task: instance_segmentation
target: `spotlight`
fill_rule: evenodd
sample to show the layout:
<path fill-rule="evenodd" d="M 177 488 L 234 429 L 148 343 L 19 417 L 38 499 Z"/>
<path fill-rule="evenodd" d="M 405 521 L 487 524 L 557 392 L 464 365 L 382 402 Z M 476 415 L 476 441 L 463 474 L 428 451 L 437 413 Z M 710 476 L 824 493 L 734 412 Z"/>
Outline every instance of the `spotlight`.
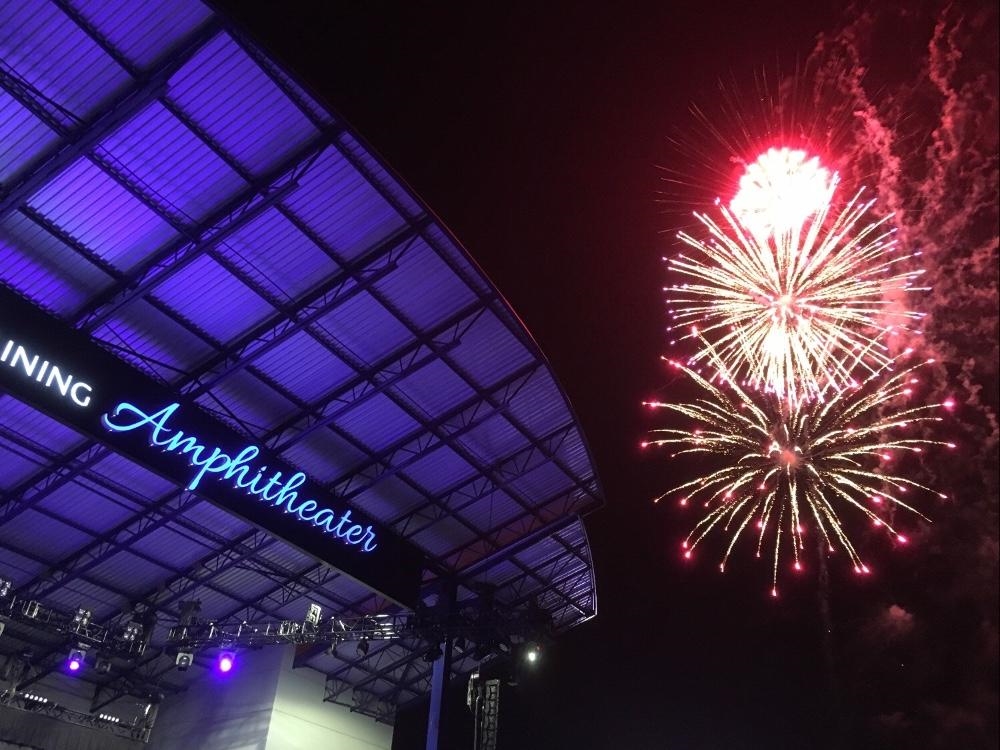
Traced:
<path fill-rule="evenodd" d="M 537 662 L 541 655 L 540 647 L 535 643 L 529 643 L 525 645 L 524 652 L 524 658 L 528 663 L 533 664 Z"/>
<path fill-rule="evenodd" d="M 74 673 L 78 673 L 85 663 L 86 650 L 81 646 L 70 649 L 67 659 L 67 668 Z"/>
<path fill-rule="evenodd" d="M 178 671 L 185 671 L 193 664 L 193 652 L 180 651 L 176 654 L 175 661 L 175 665 Z"/>
<path fill-rule="evenodd" d="M 358 657 L 363 657 L 367 655 L 369 651 L 369 643 L 367 639 L 363 639 L 358 642 L 357 647 L 357 653 Z"/>
<path fill-rule="evenodd" d="M 305 623 L 318 626 L 320 622 L 322 610 L 319 604 L 310 603 L 305 618 Z"/>
<path fill-rule="evenodd" d="M 217 669 L 220 673 L 224 674 L 228 673 L 232 670 L 235 663 L 235 653 L 231 651 L 223 651 L 219 653 L 217 661 Z"/>
<path fill-rule="evenodd" d="M 134 621 L 129 621 L 124 628 L 121 637 L 123 641 L 130 643 L 134 642 L 142 633 L 143 629 L 141 623 Z"/>
<path fill-rule="evenodd" d="M 73 622 L 77 629 L 86 627 L 90 622 L 92 615 L 92 611 L 79 606 L 74 617 Z"/>

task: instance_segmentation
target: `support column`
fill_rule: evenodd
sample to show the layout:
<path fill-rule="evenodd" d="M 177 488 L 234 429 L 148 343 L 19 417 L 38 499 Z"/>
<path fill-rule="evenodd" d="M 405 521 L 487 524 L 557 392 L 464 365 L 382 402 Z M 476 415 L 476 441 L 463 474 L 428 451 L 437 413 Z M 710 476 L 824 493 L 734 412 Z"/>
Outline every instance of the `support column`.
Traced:
<path fill-rule="evenodd" d="M 443 722 L 444 693 L 448 685 L 452 662 L 453 648 L 453 637 L 449 626 L 452 619 L 456 598 L 456 588 L 453 581 L 444 582 L 436 607 L 438 616 L 443 624 L 442 633 L 444 642 L 438 643 L 441 654 L 433 663 L 431 683 L 431 691 L 425 750 L 438 750 L 440 730 Z"/>

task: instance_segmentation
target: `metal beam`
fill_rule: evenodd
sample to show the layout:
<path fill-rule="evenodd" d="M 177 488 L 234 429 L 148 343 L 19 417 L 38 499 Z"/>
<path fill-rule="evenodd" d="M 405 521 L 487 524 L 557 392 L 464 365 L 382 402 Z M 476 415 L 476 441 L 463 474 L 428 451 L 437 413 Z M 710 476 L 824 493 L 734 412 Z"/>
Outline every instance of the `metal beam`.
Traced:
<path fill-rule="evenodd" d="M 0 219 L 4 218 L 10 211 L 20 207 L 49 180 L 93 148 L 121 125 L 154 101 L 163 93 L 170 78 L 179 70 L 211 39 L 220 31 L 217 17 L 212 16 L 163 57 L 162 62 L 137 80 L 135 85 L 116 98 L 98 115 L 66 135 L 60 143 L 39 159 L 37 166 L 11 185 L 0 199 Z"/>

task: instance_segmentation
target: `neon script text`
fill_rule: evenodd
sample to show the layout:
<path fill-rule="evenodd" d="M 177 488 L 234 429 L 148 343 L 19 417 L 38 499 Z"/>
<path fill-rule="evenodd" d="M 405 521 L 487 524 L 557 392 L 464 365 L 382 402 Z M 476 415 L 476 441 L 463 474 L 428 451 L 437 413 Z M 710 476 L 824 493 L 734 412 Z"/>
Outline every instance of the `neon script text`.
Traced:
<path fill-rule="evenodd" d="M 131 403 L 121 401 L 111 413 L 102 415 L 101 420 L 104 427 L 111 432 L 128 432 L 143 428 L 150 429 L 150 444 L 169 452 L 187 456 L 191 465 L 198 469 L 186 487 L 191 491 L 196 490 L 206 475 L 213 475 L 252 496 L 319 528 L 349 545 L 357 546 L 366 553 L 377 549 L 376 535 L 371 526 L 363 526 L 352 521 L 349 509 L 339 516 L 331 509 L 323 508 L 313 499 L 300 499 L 296 489 L 306 482 L 307 476 L 301 472 L 296 472 L 284 479 L 282 471 L 267 472 L 267 466 L 263 465 L 253 470 L 250 464 L 261 452 L 257 445 L 248 445 L 233 457 L 218 447 L 207 447 L 196 437 L 166 425 L 179 408 L 179 403 L 173 403 L 153 413 L 148 413 Z"/>

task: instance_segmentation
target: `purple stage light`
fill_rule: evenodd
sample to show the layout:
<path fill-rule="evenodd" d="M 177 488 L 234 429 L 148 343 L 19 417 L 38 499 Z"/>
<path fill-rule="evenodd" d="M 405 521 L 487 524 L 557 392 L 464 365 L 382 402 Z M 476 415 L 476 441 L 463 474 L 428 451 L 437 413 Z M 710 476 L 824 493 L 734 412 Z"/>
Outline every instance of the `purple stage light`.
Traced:
<path fill-rule="evenodd" d="M 235 659 L 235 655 L 229 652 L 222 652 L 219 656 L 217 663 L 217 668 L 219 672 L 225 674 L 230 672 L 234 665 Z"/>
<path fill-rule="evenodd" d="M 69 660 L 68 667 L 70 670 L 75 672 L 79 670 L 81 666 L 81 662 L 78 659 L 74 658 Z"/>

